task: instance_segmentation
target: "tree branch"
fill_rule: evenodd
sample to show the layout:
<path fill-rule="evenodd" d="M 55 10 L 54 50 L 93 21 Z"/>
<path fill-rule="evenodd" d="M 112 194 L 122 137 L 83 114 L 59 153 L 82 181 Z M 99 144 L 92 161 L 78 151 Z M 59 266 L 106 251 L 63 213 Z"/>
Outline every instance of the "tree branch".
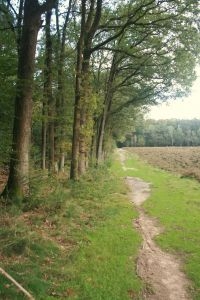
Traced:
<path fill-rule="evenodd" d="M 10 275 L 4 270 L 1 267 L 0 269 L 0 273 L 3 275 L 9 280 L 22 292 L 26 295 L 28 299 L 33 300 L 34 300 L 34 297 L 26 290 Z"/>

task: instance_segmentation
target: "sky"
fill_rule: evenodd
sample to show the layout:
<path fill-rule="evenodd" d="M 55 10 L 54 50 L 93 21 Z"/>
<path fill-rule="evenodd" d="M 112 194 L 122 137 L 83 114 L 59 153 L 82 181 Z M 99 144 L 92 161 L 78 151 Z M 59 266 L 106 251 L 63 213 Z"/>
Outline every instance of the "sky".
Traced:
<path fill-rule="evenodd" d="M 153 106 L 150 110 L 150 111 L 146 116 L 146 118 L 157 119 L 155 120 L 162 119 L 169 119 L 173 118 L 180 119 L 193 119 L 195 118 L 200 119 L 200 68 L 199 66 L 197 73 L 197 80 L 195 81 L 191 90 L 191 94 L 186 98 L 178 99 L 180 98 L 155 106 Z"/>

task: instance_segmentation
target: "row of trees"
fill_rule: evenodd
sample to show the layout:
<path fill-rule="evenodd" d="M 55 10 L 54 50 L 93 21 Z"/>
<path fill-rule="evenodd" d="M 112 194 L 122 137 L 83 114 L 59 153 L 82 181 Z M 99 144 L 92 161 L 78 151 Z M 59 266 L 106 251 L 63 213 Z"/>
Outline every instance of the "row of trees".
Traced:
<path fill-rule="evenodd" d="M 2 0 L 0 7 L 0 34 L 2 38 L 2 49 L 0 73 L 0 79 L 3 84 L 0 98 L 2 110 L 1 121 L 5 134 L 1 133 L 3 142 L 2 149 L 3 153 L 9 153 L 10 164 L 8 181 L 3 193 L 5 198 L 22 199 L 29 189 L 30 145 L 35 149 L 34 157 L 40 157 L 41 168 L 48 168 L 50 173 L 63 170 L 67 162 L 71 165 L 70 178 L 77 179 L 86 171 L 90 163 L 100 164 L 110 150 L 113 139 L 117 139 L 131 128 L 135 117 L 145 107 L 156 103 L 157 99 L 167 99 L 187 94 L 195 76 L 195 66 L 199 58 L 199 3 L 195 0 L 158 0 L 114 1 L 92 0 L 74 0 L 64 1 L 48 0 L 44 1 L 30 0 L 21 0 L 17 3 L 14 1 Z"/>
<path fill-rule="evenodd" d="M 177 119 L 161 120 L 156 121 L 154 120 L 144 120 L 138 118 L 138 120 L 135 124 L 135 127 L 131 133 L 126 135 L 125 141 L 121 142 L 118 142 L 119 146 L 124 146 L 139 147 L 148 146 L 152 147 L 159 146 L 200 146 L 200 120 L 196 119 L 190 120 L 175 120 Z"/>

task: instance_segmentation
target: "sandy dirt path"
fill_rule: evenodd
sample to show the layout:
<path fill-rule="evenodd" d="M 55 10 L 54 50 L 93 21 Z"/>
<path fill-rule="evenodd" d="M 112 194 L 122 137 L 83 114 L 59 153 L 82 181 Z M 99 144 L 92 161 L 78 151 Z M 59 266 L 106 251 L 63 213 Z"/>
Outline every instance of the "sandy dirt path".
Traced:
<path fill-rule="evenodd" d="M 133 203 L 139 212 L 139 216 L 134 225 L 135 225 L 142 235 L 143 239 L 143 243 L 139 253 L 139 256 L 137 262 L 137 273 L 146 283 L 148 287 L 143 295 L 144 299 L 153 300 L 189 300 L 193 299 L 188 295 L 189 283 L 184 273 L 181 270 L 181 263 L 175 256 L 161 250 L 154 241 L 154 237 L 162 232 L 162 231 L 155 219 L 151 218 L 146 214 L 141 206 L 144 201 L 150 196 L 150 184 L 145 182 L 138 178 L 128 177 L 127 176 L 126 181 L 130 189 L 130 198 Z M 121 149 L 119 152 L 123 169 L 125 162 L 125 155 Z"/>

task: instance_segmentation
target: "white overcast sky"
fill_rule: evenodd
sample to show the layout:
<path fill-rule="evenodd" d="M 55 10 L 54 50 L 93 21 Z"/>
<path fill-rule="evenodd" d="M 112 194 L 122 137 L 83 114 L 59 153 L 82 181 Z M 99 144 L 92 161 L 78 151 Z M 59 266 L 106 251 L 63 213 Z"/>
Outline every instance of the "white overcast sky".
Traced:
<path fill-rule="evenodd" d="M 192 88 L 191 93 L 187 98 L 178 99 L 167 102 L 169 103 L 164 103 L 160 105 L 154 106 L 150 109 L 150 111 L 146 116 L 146 118 L 157 119 L 155 120 L 162 119 L 169 119 L 173 118 L 180 119 L 191 119 L 195 118 L 200 119 L 200 66 L 198 69 L 197 75 L 197 79 L 194 83 Z"/>

